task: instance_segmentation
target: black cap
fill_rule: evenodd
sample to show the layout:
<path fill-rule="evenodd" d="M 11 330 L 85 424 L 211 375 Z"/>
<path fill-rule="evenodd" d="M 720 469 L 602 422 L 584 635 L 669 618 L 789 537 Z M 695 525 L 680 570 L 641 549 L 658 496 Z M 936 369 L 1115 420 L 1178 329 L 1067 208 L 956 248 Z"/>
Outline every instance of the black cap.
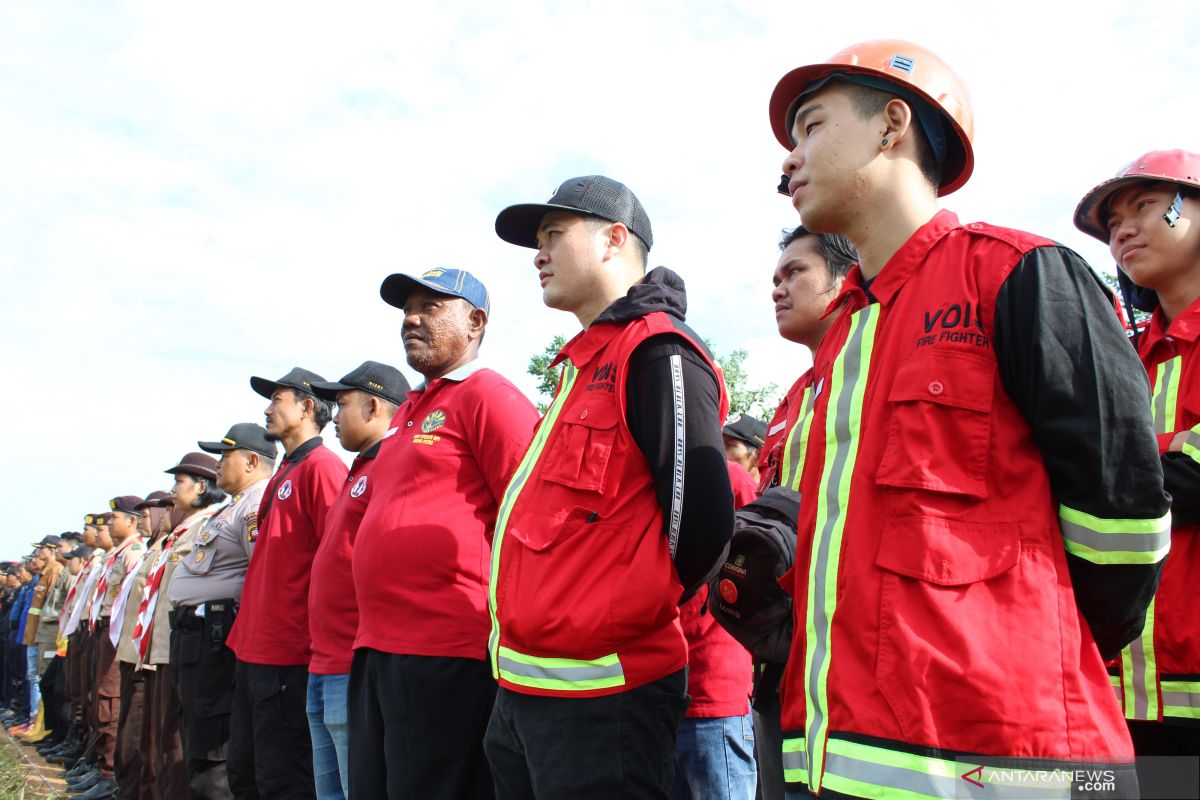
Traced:
<path fill-rule="evenodd" d="M 34 548 L 48 547 L 56 548 L 61 541 L 61 537 L 54 535 L 45 535 L 40 542 L 31 543 Z"/>
<path fill-rule="evenodd" d="M 66 555 L 69 558 L 73 558 L 78 557 L 86 560 L 91 554 L 94 548 L 88 546 L 84 544 L 82 544 Z"/>
<path fill-rule="evenodd" d="M 320 398 L 329 401 L 335 401 L 339 392 L 349 390 L 360 390 L 380 397 L 397 405 L 406 401 L 406 394 L 410 389 L 409 383 L 399 370 L 392 366 L 372 361 L 366 361 L 336 382 L 313 382 L 313 393 Z"/>
<path fill-rule="evenodd" d="M 216 480 L 218 464 L 216 460 L 210 456 L 202 453 L 191 452 L 185 455 L 177 465 L 164 471 L 169 474 L 176 474 L 181 472 L 196 477 Z"/>
<path fill-rule="evenodd" d="M 729 418 L 722 430 L 723 435 L 740 440 L 755 448 L 761 448 L 764 444 L 767 431 L 767 424 L 747 414 L 738 414 Z"/>
<path fill-rule="evenodd" d="M 201 450 L 211 453 L 221 453 L 238 449 L 249 450 L 272 459 L 277 458 L 277 444 L 269 439 L 267 430 L 261 426 L 253 423 L 239 423 L 232 426 L 222 440 L 217 442 L 201 441 L 197 443 Z"/>
<path fill-rule="evenodd" d="M 324 382 L 323 377 L 311 371 L 299 367 L 295 367 L 281 378 L 274 381 L 255 376 L 250 378 L 251 387 L 257 393 L 266 398 L 270 399 L 274 391 L 281 386 L 295 389 L 312 394 L 311 384 L 315 382 Z"/>
<path fill-rule="evenodd" d="M 173 505 L 170 493 L 165 491 L 157 490 L 148 494 L 144 500 L 137 506 L 138 511 L 149 508 L 162 507 Z"/>
<path fill-rule="evenodd" d="M 507 207 L 496 217 L 495 226 L 497 234 L 506 241 L 524 247 L 537 248 L 536 233 L 543 217 L 553 210 L 599 217 L 608 221 L 622 223 L 643 241 L 648 250 L 653 244 L 651 225 L 647 215 L 639 200 L 625 185 L 605 176 L 592 175 L 573 178 L 562 183 L 545 204 L 520 204 Z"/>
<path fill-rule="evenodd" d="M 136 496 L 121 496 L 110 499 L 109 503 L 110 507 L 113 511 L 118 511 L 137 516 L 141 516 L 141 512 L 138 507 L 143 501 L 143 498 Z"/>

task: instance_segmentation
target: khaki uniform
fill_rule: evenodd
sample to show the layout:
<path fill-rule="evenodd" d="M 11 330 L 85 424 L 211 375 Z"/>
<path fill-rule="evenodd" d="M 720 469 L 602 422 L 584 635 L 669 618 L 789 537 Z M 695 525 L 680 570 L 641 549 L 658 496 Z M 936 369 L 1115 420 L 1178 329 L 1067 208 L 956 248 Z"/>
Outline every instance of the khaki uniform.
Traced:
<path fill-rule="evenodd" d="M 37 670 L 40 678 L 58 650 L 56 642 L 59 631 L 59 616 L 71 577 L 68 569 L 56 560 L 51 567 L 44 571 L 42 580 L 48 582 L 48 588 L 41 608 L 41 612 L 34 637 L 34 645 L 37 649 Z"/>

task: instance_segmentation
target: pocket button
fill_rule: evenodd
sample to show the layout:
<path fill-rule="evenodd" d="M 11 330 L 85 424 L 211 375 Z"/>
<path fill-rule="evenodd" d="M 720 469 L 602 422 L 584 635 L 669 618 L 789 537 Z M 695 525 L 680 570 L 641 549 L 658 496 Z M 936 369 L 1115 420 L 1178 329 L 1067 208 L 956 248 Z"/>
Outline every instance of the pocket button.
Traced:
<path fill-rule="evenodd" d="M 944 387 L 943 383 L 937 380 L 934 380 L 928 383 L 928 391 L 934 395 L 941 395 L 944 391 Z"/>

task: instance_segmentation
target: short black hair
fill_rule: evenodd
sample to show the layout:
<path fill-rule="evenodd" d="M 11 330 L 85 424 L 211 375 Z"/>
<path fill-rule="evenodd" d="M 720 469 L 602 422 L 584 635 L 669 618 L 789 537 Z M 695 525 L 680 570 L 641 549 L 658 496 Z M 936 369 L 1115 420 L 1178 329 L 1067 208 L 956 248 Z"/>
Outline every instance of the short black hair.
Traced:
<path fill-rule="evenodd" d="M 856 248 L 846 237 L 839 234 L 817 233 L 810 231 L 801 224 L 794 228 L 782 230 L 779 246 L 781 252 L 795 242 L 806 237 L 816 237 L 818 252 L 826 262 L 831 279 L 844 278 L 851 267 L 860 260 Z"/>
<path fill-rule="evenodd" d="M 639 260 L 644 271 L 648 264 L 648 248 L 643 240 L 635 233 L 626 226 L 628 231 L 634 254 Z M 597 232 L 600 228 L 613 222 L 598 216 L 582 214 L 583 220 L 589 231 L 593 233 Z"/>
<path fill-rule="evenodd" d="M 226 497 L 225 492 L 218 487 L 215 479 L 207 476 L 184 472 L 195 481 L 203 481 L 205 485 L 205 491 L 200 494 L 193 503 L 193 508 L 200 509 L 209 507 L 223 501 Z"/>
<path fill-rule="evenodd" d="M 898 95 L 836 78 L 829 82 L 844 88 L 851 101 L 852 106 L 862 120 L 882 112 L 890 100 L 897 99 L 911 106 L 915 102 Z M 917 152 L 917 162 L 920 170 L 929 183 L 936 189 L 940 186 L 942 166 L 938 161 L 913 108 L 913 116 L 910 128 L 915 137 Z"/>
<path fill-rule="evenodd" d="M 295 402 L 300 403 L 307 399 L 312 401 L 314 412 L 313 421 L 317 428 L 318 432 L 322 431 L 332 419 L 334 408 L 334 403 L 322 399 L 310 392 L 291 386 L 282 386 L 292 391 Z"/>

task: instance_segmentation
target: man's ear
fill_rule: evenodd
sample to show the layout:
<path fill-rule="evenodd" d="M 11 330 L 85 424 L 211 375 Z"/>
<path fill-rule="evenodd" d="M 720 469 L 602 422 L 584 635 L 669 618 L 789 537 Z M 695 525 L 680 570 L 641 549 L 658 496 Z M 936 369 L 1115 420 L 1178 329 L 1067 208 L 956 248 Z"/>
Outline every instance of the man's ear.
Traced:
<path fill-rule="evenodd" d="M 897 98 L 893 98 L 886 105 L 882 112 L 884 120 L 884 128 L 880 140 L 888 144 L 880 144 L 883 150 L 891 149 L 906 139 L 911 128 L 914 123 L 914 116 L 911 108 L 908 103 Z"/>
<path fill-rule="evenodd" d="M 606 258 L 610 258 L 615 255 L 629 243 L 630 234 L 627 228 L 623 223 L 615 222 L 610 225 L 606 253 Z"/>
<path fill-rule="evenodd" d="M 468 329 L 471 339 L 476 339 L 482 336 L 487 324 L 488 318 L 488 313 L 484 309 L 476 307 L 471 307 L 469 314 L 469 324 Z"/>

